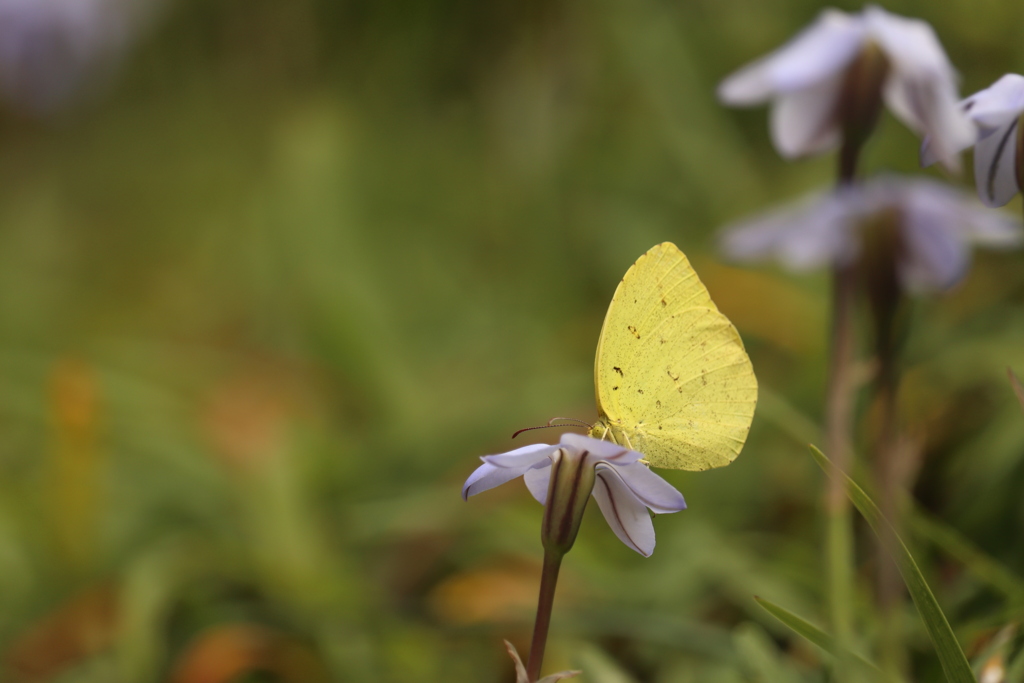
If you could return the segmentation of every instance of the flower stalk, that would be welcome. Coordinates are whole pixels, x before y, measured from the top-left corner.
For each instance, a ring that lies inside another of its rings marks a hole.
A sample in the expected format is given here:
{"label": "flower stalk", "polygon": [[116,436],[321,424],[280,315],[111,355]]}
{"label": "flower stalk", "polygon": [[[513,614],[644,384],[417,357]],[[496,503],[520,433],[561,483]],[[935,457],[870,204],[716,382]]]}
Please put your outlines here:
{"label": "flower stalk", "polygon": [[543,564],[537,610],[528,661],[526,669],[528,679],[531,683],[538,680],[544,656],[551,618],[556,586],[560,568],[564,553],[546,548]]}

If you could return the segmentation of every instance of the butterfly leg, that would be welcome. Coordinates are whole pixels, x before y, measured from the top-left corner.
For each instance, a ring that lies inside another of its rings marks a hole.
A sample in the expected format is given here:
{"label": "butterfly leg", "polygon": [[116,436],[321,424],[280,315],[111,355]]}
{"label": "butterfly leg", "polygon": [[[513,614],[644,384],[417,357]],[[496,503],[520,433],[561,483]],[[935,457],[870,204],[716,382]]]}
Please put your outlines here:
{"label": "butterfly leg", "polygon": [[[631,450],[635,450],[631,443],[627,434],[623,431],[623,437],[626,442],[626,446]],[[641,459],[637,461],[649,467],[649,462],[645,459],[641,458]]]}

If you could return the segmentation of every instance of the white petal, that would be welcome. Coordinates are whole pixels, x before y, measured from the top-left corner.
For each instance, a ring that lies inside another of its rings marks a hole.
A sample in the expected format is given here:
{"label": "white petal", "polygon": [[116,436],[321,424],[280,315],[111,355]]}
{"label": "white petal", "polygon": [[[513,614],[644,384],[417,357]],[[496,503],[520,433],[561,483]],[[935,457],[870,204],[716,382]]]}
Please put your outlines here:
{"label": "white petal", "polygon": [[524,470],[547,458],[558,449],[559,446],[543,444],[531,444],[502,454],[483,456],[481,460],[498,468],[520,468]]}
{"label": "white petal", "polygon": [[718,88],[718,97],[723,103],[742,106],[760,103],[779,93],[786,93],[807,88],[842,71],[856,55],[863,41],[864,29],[860,18],[830,9],[822,12],[814,23],[776,51],[742,68],[724,80]]}
{"label": "white petal", "polygon": [[608,524],[619,539],[628,546],[646,557],[651,555],[655,546],[655,538],[653,524],[644,503],[637,498],[623,481],[612,466],[598,465],[593,494]]}
{"label": "white petal", "polygon": [[931,26],[925,21],[905,17],[890,13],[876,6],[869,6],[864,10],[863,15],[868,35],[872,39],[882,48],[890,62],[893,71],[910,76],[944,78],[955,87],[956,74]]}
{"label": "white petal", "polygon": [[996,128],[1001,127],[1020,116],[1024,111],[1024,76],[1016,74],[1006,74],[989,87],[974,94],[963,101],[962,106],[969,117],[977,124],[985,128]]}
{"label": "white petal", "polygon": [[464,500],[471,496],[502,484],[520,476],[538,464],[550,463],[550,455],[559,447],[542,444],[532,444],[503,454],[483,457],[484,464],[477,468],[466,481],[462,490]]}
{"label": "white petal", "polygon": [[956,75],[931,26],[925,22],[892,14],[872,5],[863,12],[871,39],[876,40],[890,61],[891,73],[887,81],[884,95],[887,104],[897,117],[918,134],[928,137],[930,154],[952,170],[960,168],[957,153],[974,143],[977,133],[976,128],[963,111],[958,101]]}
{"label": "white petal", "polygon": [[928,208],[918,207],[913,210],[906,210],[903,219],[903,232],[905,252],[900,263],[900,276],[903,286],[911,293],[916,294],[947,289],[957,282],[965,274],[970,258],[969,248],[957,233],[958,214],[944,214],[939,207]]}
{"label": "white petal", "polygon": [[552,468],[549,466],[534,467],[526,471],[524,475],[524,481],[531,494],[542,505],[546,503],[546,495],[548,491]]}
{"label": "white petal", "polygon": [[924,78],[895,73],[887,81],[884,94],[885,101],[894,114],[916,133],[928,139],[928,156],[940,162],[952,171],[958,172],[960,168],[959,152],[974,144],[978,136],[977,128],[967,117],[956,102],[956,90],[952,83],[943,78]]}
{"label": "white petal", "polygon": [[503,484],[524,474],[527,468],[500,468],[485,463],[476,469],[465,482],[462,491],[462,496],[464,500],[481,492]]}
{"label": "white petal", "polygon": [[838,262],[850,262],[856,257],[858,248],[852,229],[861,216],[858,202],[847,193],[833,193],[815,195],[757,218],[732,225],[722,231],[720,246],[725,255],[734,260],[744,262],[775,259],[788,269],[802,271],[828,266]]}
{"label": "white petal", "polygon": [[613,467],[615,471],[638,499],[647,507],[657,514],[665,514],[677,512],[686,508],[686,504],[682,494],[666,481],[643,464],[638,462],[630,465]]}
{"label": "white petal", "polygon": [[601,440],[575,433],[564,433],[560,440],[561,445],[574,450],[578,453],[585,451],[595,457],[590,460],[604,460],[618,464],[627,464],[635,462],[643,457],[640,453],[628,449],[608,441]]}
{"label": "white petal", "polygon": [[836,117],[837,100],[845,75],[841,72],[808,88],[780,95],[773,104],[770,116],[770,128],[773,144],[783,157],[790,158],[821,153],[837,147],[841,139],[841,132]]}
{"label": "white petal", "polygon": [[1019,222],[1002,213],[986,209],[959,189],[943,182],[926,179],[912,179],[883,175],[865,184],[865,205],[876,211],[890,207],[899,210],[904,250],[899,263],[901,283],[911,293],[933,292],[949,288],[963,276],[969,264],[972,244],[1006,248],[1020,245],[1023,235]]}
{"label": "white petal", "polygon": [[999,211],[992,211],[979,206],[967,206],[964,210],[967,239],[974,244],[991,248],[1013,248],[1021,246],[1024,241],[1024,230],[1019,220]]}
{"label": "white petal", "polygon": [[988,207],[999,207],[1005,205],[1019,191],[1016,178],[1016,164],[1018,119],[1014,118],[1007,124],[997,129],[976,143],[974,157],[975,183],[979,197]]}

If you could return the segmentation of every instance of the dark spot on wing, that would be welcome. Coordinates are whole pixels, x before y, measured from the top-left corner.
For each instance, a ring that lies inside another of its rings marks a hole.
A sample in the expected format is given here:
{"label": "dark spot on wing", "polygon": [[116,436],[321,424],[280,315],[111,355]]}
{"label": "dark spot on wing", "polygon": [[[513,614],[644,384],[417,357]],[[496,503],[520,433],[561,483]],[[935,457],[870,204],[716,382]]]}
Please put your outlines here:
{"label": "dark spot on wing", "polygon": [[628,328],[628,330],[638,339],[640,339],[640,336],[635,326],[630,325],[626,327]]}
{"label": "dark spot on wing", "polygon": [[670,368],[666,370],[668,375],[674,382],[679,382],[679,374],[675,373],[674,374]]}
{"label": "dark spot on wing", "polygon": [[664,306],[662,307],[667,306],[667,302],[665,298],[663,296],[661,299],[661,305]]}
{"label": "dark spot on wing", "polygon": [[612,389],[614,391],[616,391],[620,388],[617,386],[613,386]]}
{"label": "dark spot on wing", "polygon": [[621,376],[623,376],[623,372],[621,368],[617,367],[613,367],[613,370],[616,372]]}
{"label": "dark spot on wing", "polygon": [[661,408],[661,404],[660,400],[656,400],[656,406],[657,408]]}
{"label": "dark spot on wing", "polygon": [[642,395],[644,393],[642,389],[638,389],[638,393]]}
{"label": "dark spot on wing", "polygon": [[667,340],[663,338],[660,338],[660,344],[665,344]]}

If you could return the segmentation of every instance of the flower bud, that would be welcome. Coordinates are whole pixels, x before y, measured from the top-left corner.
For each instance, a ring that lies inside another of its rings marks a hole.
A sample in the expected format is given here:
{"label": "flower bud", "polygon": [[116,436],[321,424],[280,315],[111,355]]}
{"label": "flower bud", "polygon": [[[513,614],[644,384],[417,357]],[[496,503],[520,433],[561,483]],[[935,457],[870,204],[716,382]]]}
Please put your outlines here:
{"label": "flower bud", "polygon": [[588,462],[587,451],[568,448],[561,448],[552,455],[551,472],[542,527],[542,544],[546,551],[561,554],[568,552],[574,543],[588,501],[595,483],[595,467],[593,463]]}
{"label": "flower bud", "polygon": [[[836,109],[834,113],[842,131],[844,156],[851,155],[855,159],[860,149],[873,132],[882,108],[885,83],[890,70],[889,60],[875,41],[868,41],[846,70],[836,103]],[[846,178],[846,182],[852,179],[852,166]],[[847,160],[852,165],[856,160]]]}

